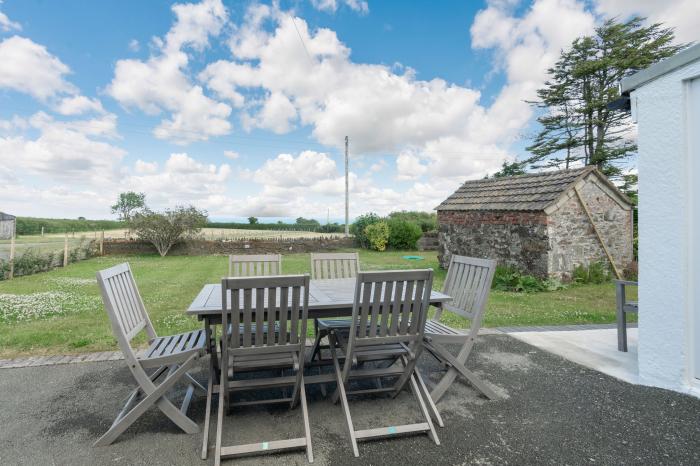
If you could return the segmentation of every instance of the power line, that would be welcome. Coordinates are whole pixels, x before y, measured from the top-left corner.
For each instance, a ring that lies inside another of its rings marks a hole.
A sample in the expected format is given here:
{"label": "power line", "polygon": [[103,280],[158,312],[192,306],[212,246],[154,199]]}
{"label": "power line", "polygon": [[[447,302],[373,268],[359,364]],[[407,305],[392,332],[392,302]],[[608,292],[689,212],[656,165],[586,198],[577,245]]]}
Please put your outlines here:
{"label": "power line", "polygon": [[316,64],[315,63],[308,51],[308,50],[297,26],[296,23],[294,16],[290,14],[290,18],[292,19],[293,24],[301,43],[304,50],[312,66]]}

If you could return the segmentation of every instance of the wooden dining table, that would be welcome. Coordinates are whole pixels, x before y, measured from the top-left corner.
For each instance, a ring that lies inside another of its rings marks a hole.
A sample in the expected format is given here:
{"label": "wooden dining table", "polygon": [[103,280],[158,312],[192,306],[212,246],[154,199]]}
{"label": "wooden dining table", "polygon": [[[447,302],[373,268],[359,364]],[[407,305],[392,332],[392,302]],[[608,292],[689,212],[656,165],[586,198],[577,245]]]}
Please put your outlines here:
{"label": "wooden dining table", "polygon": [[[310,280],[309,288],[309,300],[308,315],[309,319],[340,317],[351,317],[352,313],[356,282],[356,278],[342,279]],[[205,284],[185,313],[188,315],[196,316],[199,320],[203,320],[213,367],[218,371],[218,363],[215,338],[211,338],[214,326],[221,324],[222,302],[221,283]],[[453,300],[450,296],[441,292],[431,290],[430,305],[438,305]]]}

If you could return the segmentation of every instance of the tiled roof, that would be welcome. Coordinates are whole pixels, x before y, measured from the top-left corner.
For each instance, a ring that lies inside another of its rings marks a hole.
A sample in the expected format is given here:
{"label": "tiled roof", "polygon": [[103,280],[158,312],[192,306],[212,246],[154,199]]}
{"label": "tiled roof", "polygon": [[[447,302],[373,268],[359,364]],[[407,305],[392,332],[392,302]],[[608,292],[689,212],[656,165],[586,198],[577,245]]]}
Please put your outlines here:
{"label": "tiled roof", "polygon": [[559,198],[575,181],[591,172],[596,171],[595,166],[588,166],[583,168],[523,175],[508,177],[469,181],[465,182],[461,187],[438,206],[436,210],[456,210],[460,211],[475,210],[539,211],[544,209]]}
{"label": "tiled roof", "polygon": [[15,218],[14,216],[0,212],[0,220],[14,220]]}

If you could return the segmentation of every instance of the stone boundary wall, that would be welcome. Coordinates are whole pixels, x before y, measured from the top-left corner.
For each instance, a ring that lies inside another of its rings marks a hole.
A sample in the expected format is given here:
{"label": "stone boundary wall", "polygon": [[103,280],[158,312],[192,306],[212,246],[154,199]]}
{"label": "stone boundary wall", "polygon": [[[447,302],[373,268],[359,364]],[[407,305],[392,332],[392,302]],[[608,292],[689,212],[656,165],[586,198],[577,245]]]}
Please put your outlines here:
{"label": "stone boundary wall", "polygon": [[[298,238],[300,239],[276,240],[191,240],[179,243],[173,246],[167,255],[183,255],[246,254],[293,253],[303,253],[329,251],[354,247],[354,238]],[[157,254],[156,248],[152,244],[138,240],[118,239],[106,239],[104,243],[104,255]]]}
{"label": "stone boundary wall", "polygon": [[499,264],[513,266],[530,274],[541,277],[547,277],[549,243],[547,226],[548,218],[544,212],[506,211],[501,212],[487,211],[438,211],[439,251],[439,260],[442,268],[447,268],[452,254],[464,255],[473,257],[497,259]]}

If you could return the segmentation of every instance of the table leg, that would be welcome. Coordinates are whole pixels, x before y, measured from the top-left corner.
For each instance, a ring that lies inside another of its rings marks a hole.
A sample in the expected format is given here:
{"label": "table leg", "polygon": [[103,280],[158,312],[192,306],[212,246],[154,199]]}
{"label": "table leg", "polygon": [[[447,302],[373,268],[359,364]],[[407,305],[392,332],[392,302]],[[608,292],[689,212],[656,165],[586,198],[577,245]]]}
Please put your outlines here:
{"label": "table leg", "polygon": [[216,334],[216,327],[211,325],[211,323],[209,319],[205,317],[204,319],[205,331],[205,335],[207,339],[208,345],[208,351],[210,355],[211,361],[214,371],[214,376],[215,384],[219,384],[220,372],[217,349]]}

